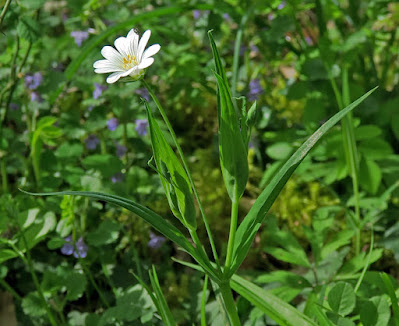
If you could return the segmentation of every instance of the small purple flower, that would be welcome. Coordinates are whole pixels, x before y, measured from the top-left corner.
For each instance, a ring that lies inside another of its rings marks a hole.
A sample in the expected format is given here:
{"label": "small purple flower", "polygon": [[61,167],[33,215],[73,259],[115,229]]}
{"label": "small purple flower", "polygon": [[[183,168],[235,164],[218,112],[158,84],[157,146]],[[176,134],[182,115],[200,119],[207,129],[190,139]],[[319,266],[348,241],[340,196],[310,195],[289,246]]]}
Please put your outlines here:
{"label": "small purple flower", "polygon": [[19,105],[15,103],[11,102],[9,105],[9,108],[14,111],[19,109]]}
{"label": "small purple flower", "polygon": [[224,13],[223,16],[223,18],[227,21],[231,21],[231,18],[228,13]]}
{"label": "small purple flower", "polygon": [[143,98],[147,101],[151,100],[150,99],[150,96],[148,90],[145,88],[139,88],[135,90],[135,93],[142,97]]}
{"label": "small purple flower", "polygon": [[113,183],[118,183],[123,181],[124,179],[124,174],[121,172],[119,172],[117,173],[111,177],[112,184]]}
{"label": "small purple flower", "polygon": [[41,97],[40,93],[39,93],[35,91],[33,91],[32,93],[31,91],[30,97],[30,101],[33,102],[39,102],[39,103],[43,101],[42,97]]}
{"label": "small purple flower", "polygon": [[119,123],[117,118],[112,118],[107,121],[107,126],[110,131],[113,131],[118,127]]}
{"label": "small purple flower", "polygon": [[74,247],[72,241],[72,237],[71,235],[67,237],[66,236],[65,241],[66,241],[62,248],[61,249],[61,253],[65,255],[71,255],[73,253],[74,249]]}
{"label": "small purple flower", "polygon": [[279,10],[283,9],[286,5],[286,1],[282,0],[284,1],[280,1],[282,2],[278,5],[277,9]]}
{"label": "small purple flower", "polygon": [[271,14],[268,14],[267,19],[270,21],[274,20],[275,16],[273,13],[269,13]]}
{"label": "small purple flower", "polygon": [[148,121],[145,119],[138,119],[136,120],[135,121],[136,127],[135,129],[139,136],[145,136],[147,133]]}
{"label": "small purple flower", "polygon": [[250,81],[249,86],[248,99],[251,101],[253,101],[257,99],[264,91],[261,85],[260,84],[260,80],[258,79],[254,79]]}
{"label": "small purple flower", "polygon": [[251,51],[255,53],[255,54],[258,53],[259,53],[259,48],[255,45],[252,44],[250,47]]}
{"label": "small purple flower", "polygon": [[87,255],[88,247],[85,243],[82,237],[80,237],[74,246],[72,237],[70,234],[69,236],[65,238],[65,243],[61,249],[61,253],[65,255],[69,255],[73,254],[75,258],[85,258]]}
{"label": "small purple flower", "polygon": [[200,18],[201,16],[201,11],[199,10],[193,10],[193,18],[196,20]]}
{"label": "small purple flower", "polygon": [[88,247],[85,243],[82,237],[81,236],[75,244],[76,248],[73,253],[73,254],[75,258],[85,258],[87,255]]}
{"label": "small purple flower", "polygon": [[82,44],[84,40],[85,41],[89,36],[89,32],[87,31],[72,31],[70,34],[71,37],[73,37],[76,44],[79,48]]}
{"label": "small purple flower", "polygon": [[93,109],[94,107],[95,106],[91,105],[88,107],[88,111],[91,112]]}
{"label": "small purple flower", "polygon": [[306,43],[309,45],[313,45],[313,41],[311,37],[310,36],[306,36],[305,39]]}
{"label": "small purple flower", "polygon": [[163,244],[166,240],[163,236],[159,236],[154,234],[155,233],[150,232],[150,239],[147,245],[151,248],[154,249],[159,249]]}
{"label": "small purple flower", "polygon": [[100,141],[97,136],[93,135],[91,135],[85,139],[86,148],[90,150],[95,150],[96,148],[100,143]]}
{"label": "small purple flower", "polygon": [[43,80],[42,74],[39,72],[34,73],[36,74],[27,74],[25,77],[25,87],[30,88],[28,89],[34,90],[38,88],[41,84]]}
{"label": "small purple flower", "polygon": [[102,94],[108,87],[106,85],[102,85],[97,83],[94,83],[95,87],[94,91],[93,92],[93,97],[94,99],[98,99]]}
{"label": "small purple flower", "polygon": [[116,143],[116,155],[120,158],[124,156],[127,150],[128,149],[124,146],[118,143]]}

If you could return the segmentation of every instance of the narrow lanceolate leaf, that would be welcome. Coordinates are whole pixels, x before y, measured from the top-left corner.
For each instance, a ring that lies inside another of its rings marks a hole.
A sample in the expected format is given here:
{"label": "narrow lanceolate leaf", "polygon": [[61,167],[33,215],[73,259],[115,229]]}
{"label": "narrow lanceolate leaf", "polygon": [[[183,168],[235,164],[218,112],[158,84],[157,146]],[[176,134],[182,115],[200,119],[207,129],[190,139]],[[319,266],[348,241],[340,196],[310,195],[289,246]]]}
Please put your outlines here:
{"label": "narrow lanceolate leaf", "polygon": [[262,311],[281,326],[315,326],[318,325],[308,317],[292,306],[274,295],[251,282],[234,274],[230,282],[232,289],[234,290]]}
{"label": "narrow lanceolate leaf", "polygon": [[218,111],[219,133],[219,151],[221,167],[224,180],[229,196],[233,201],[237,201],[243,195],[248,178],[248,172],[247,151],[241,133],[238,117],[232,102],[230,89],[228,85],[227,80],[221,60],[216,46],[210,31],[209,36],[215,61],[216,71],[215,75],[217,80],[218,90]]}
{"label": "narrow lanceolate leaf", "polygon": [[21,191],[30,195],[40,196],[57,195],[72,195],[88,197],[108,202],[124,208],[136,214],[147,222],[166,237],[178,245],[193,257],[208,274],[211,278],[218,279],[218,277],[215,273],[213,268],[208,264],[210,263],[204,261],[181,231],[167,221],[162,217],[146,207],[125,198],[117,196],[95,192],[73,191],[38,193],[32,193],[21,190]]}
{"label": "narrow lanceolate leaf", "polygon": [[171,209],[173,213],[188,229],[195,230],[197,226],[196,223],[196,213],[191,186],[186,172],[172,149],[168,143],[154,118],[148,104],[145,102],[148,114],[148,118],[154,157],[155,162],[160,175],[161,181],[164,189]]}
{"label": "narrow lanceolate leaf", "polygon": [[368,92],[332,117],[315,132],[288,160],[281,168],[262,192],[251,208],[249,212],[237,230],[234,246],[233,263],[228,275],[233,275],[245,258],[249,250],[255,236],[267,213],[285,184],[295,170],[318,140],[340,120],[349,112],[359,105],[363,101],[372,93],[376,90],[377,87]]}
{"label": "narrow lanceolate leaf", "polygon": [[154,266],[152,266],[152,272],[150,269],[149,274],[150,280],[152,287],[154,290],[156,299],[158,304],[156,305],[159,312],[165,325],[168,326],[176,326],[176,323],[171,312],[164,295],[160,286],[156,271]]}

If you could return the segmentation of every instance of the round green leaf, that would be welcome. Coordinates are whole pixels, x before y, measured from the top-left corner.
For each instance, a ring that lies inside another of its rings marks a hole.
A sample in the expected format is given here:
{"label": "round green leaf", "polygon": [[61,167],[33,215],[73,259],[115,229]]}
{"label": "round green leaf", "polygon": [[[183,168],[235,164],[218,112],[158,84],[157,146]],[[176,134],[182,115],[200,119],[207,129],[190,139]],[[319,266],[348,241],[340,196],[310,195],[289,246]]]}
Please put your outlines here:
{"label": "round green leaf", "polygon": [[341,316],[345,316],[352,312],[355,307],[356,301],[356,296],[352,286],[348,283],[340,282],[335,285],[330,291],[328,295],[328,303],[333,311],[341,315]]}
{"label": "round green leaf", "polygon": [[375,326],[377,321],[377,315],[378,317],[377,309],[373,302],[369,301],[365,301],[362,305],[360,309],[360,319],[364,326]]}

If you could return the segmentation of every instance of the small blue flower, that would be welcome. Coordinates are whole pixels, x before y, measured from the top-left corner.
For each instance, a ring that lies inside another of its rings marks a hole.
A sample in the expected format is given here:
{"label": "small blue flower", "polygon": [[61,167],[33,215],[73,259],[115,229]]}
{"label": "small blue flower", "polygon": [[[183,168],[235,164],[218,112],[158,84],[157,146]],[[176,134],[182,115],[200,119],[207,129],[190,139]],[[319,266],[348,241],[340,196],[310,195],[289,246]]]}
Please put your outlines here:
{"label": "small blue flower", "polygon": [[71,37],[73,37],[76,44],[79,48],[82,44],[84,40],[85,41],[89,36],[89,32],[87,31],[72,31],[70,34]]}
{"label": "small blue flower", "polygon": [[14,111],[19,109],[19,105],[15,103],[11,102],[9,105],[9,108]]}
{"label": "small blue flower", "polygon": [[147,101],[151,100],[150,99],[150,96],[148,90],[145,88],[139,88],[135,90],[135,93],[142,97],[143,98]]}
{"label": "small blue flower", "polygon": [[28,89],[34,90],[38,88],[41,84],[43,80],[42,74],[39,72],[34,73],[36,74],[27,74],[25,77],[25,87],[30,88]]}
{"label": "small blue flower", "polygon": [[139,136],[145,136],[147,133],[148,121],[145,119],[138,119],[136,120],[135,121],[136,127],[135,129]]}
{"label": "small blue flower", "polygon": [[95,87],[95,88],[93,92],[93,97],[94,99],[98,99],[102,94],[105,90],[107,90],[108,87],[106,85],[102,85],[97,83],[94,83]]}
{"label": "small blue flower", "polygon": [[107,126],[110,131],[113,131],[118,127],[119,123],[117,118],[112,118],[107,121]]}
{"label": "small blue flower", "polygon": [[88,247],[85,243],[82,237],[80,237],[74,246],[72,237],[71,235],[65,238],[65,243],[61,249],[61,253],[65,255],[71,255],[73,254],[75,258],[85,258],[87,255]]}
{"label": "small blue flower", "polygon": [[91,135],[85,139],[85,144],[87,149],[91,150],[95,150],[100,143],[100,140],[95,135]]}
{"label": "small blue flower", "polygon": [[124,156],[127,150],[128,149],[124,146],[118,143],[116,143],[116,155],[120,158]]}
{"label": "small blue flower", "polygon": [[154,249],[159,249],[163,244],[166,240],[163,236],[159,236],[154,234],[155,233],[150,232],[150,239],[147,245],[151,248]]}
{"label": "small blue flower", "polygon": [[193,18],[196,20],[200,18],[201,16],[201,11],[199,10],[193,10]]}
{"label": "small blue flower", "polygon": [[231,19],[228,13],[224,13],[223,16],[223,18],[227,21],[231,21]]}
{"label": "small blue flower", "polygon": [[73,254],[75,258],[85,258],[87,255],[88,247],[85,243],[82,237],[81,236],[75,244],[76,248],[76,250],[74,250]]}
{"label": "small blue flower", "polygon": [[113,183],[118,183],[123,181],[124,179],[124,174],[121,172],[119,172],[117,173],[111,177],[112,184]]}
{"label": "small blue flower", "polygon": [[41,97],[40,93],[39,93],[35,91],[33,91],[32,93],[31,91],[30,97],[30,101],[33,102],[39,102],[39,103],[43,101],[42,97]]}
{"label": "small blue flower", "polygon": [[279,10],[283,9],[286,5],[286,1],[280,1],[282,2],[278,5],[277,9]]}
{"label": "small blue flower", "polygon": [[71,235],[67,237],[66,236],[65,241],[66,241],[62,248],[61,249],[61,253],[65,255],[71,255],[73,253],[74,249],[74,247],[72,241],[72,237]]}
{"label": "small blue flower", "polygon": [[260,80],[258,79],[252,79],[249,84],[249,88],[248,99],[251,101],[258,99],[258,98],[264,91],[260,84]]}

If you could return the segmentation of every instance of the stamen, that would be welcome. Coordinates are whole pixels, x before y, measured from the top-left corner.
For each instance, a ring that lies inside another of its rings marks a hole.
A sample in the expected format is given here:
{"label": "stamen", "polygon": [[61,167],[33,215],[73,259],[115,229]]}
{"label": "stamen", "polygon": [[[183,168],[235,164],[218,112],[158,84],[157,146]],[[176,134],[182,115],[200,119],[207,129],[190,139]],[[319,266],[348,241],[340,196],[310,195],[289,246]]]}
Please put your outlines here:
{"label": "stamen", "polygon": [[132,61],[134,65],[136,65],[138,64],[136,58],[137,57],[133,55],[133,56],[129,54],[126,58],[125,56],[123,59],[123,67],[124,69],[128,69],[132,68]]}

